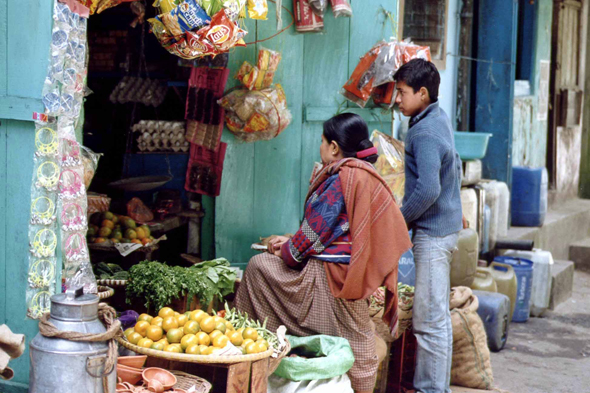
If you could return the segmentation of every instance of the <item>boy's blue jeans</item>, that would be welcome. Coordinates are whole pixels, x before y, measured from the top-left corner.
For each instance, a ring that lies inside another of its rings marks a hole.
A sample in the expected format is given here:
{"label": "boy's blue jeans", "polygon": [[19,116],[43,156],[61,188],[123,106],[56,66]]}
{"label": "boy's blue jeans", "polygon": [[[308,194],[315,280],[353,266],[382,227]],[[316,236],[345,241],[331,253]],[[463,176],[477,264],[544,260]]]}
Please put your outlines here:
{"label": "boy's blue jeans", "polygon": [[450,386],[450,375],[452,359],[452,328],[449,308],[450,286],[450,265],[453,253],[457,248],[458,232],[444,237],[432,237],[421,230],[417,230],[413,237],[415,265],[416,269],[416,282],[413,309],[413,329],[417,339],[418,345],[416,368],[414,379],[414,388],[423,393],[451,393]]}

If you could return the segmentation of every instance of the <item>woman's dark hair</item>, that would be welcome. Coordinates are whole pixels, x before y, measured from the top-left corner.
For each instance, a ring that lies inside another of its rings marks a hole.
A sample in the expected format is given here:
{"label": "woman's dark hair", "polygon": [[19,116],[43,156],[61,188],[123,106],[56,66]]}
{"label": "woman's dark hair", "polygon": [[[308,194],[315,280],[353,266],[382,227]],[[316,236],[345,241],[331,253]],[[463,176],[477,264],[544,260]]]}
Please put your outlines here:
{"label": "woman's dark hair", "polygon": [[[349,157],[358,158],[356,153],[373,147],[373,143],[369,139],[369,135],[368,126],[361,116],[350,113],[344,113],[335,116],[325,122],[323,126],[323,135],[330,144],[334,140],[343,152],[344,157]],[[361,159],[368,162],[373,163],[377,162],[378,155],[374,154]]]}

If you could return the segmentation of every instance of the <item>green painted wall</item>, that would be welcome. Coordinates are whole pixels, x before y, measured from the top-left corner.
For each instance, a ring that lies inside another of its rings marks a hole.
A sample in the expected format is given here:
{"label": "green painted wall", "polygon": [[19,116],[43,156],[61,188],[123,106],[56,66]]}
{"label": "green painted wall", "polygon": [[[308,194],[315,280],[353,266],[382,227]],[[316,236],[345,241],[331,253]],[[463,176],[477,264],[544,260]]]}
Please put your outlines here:
{"label": "green painted wall", "polygon": [[[0,0],[0,212],[0,324],[7,324],[13,332],[26,334],[27,344],[37,332],[37,322],[26,319],[25,289],[27,285],[28,254],[28,224],[30,204],[30,191],[33,166],[34,140],[34,124],[31,120],[33,111],[43,110],[40,98],[47,65],[51,27],[52,1],[20,0]],[[17,373],[12,381],[0,381],[0,393],[26,392],[29,378],[29,351],[9,364]]]}
{"label": "green painted wall", "polygon": [[544,167],[546,163],[547,150],[548,120],[537,120],[538,100],[539,96],[540,64],[541,60],[551,60],[551,37],[553,4],[552,0],[538,0],[538,16],[534,44],[532,73],[534,76],[531,87],[531,96],[515,97],[514,101],[513,124],[513,150],[512,161],[514,166],[523,166]]}
{"label": "green painted wall", "polygon": [[[374,1],[352,0],[354,17],[334,19],[330,10],[326,13],[324,34],[298,34],[291,30],[262,45],[282,52],[283,58],[274,81],[283,85],[293,118],[291,125],[278,137],[273,140],[247,144],[237,142],[229,132],[225,132],[223,139],[228,145],[224,168],[221,195],[216,199],[215,220],[215,248],[217,257],[225,257],[237,264],[245,264],[253,254],[249,246],[260,237],[297,231],[301,216],[303,204],[314,161],[319,161],[319,146],[321,142],[322,123],[337,112],[338,106],[344,99],[339,92],[362,56],[380,39],[388,39],[392,34],[391,24],[385,19],[380,7],[396,12],[397,1]],[[367,110],[361,112],[369,122],[369,128],[391,133],[391,115]],[[232,73],[245,60],[253,61],[256,56],[256,46],[236,50],[230,57]],[[248,42],[254,34],[260,39],[272,35],[276,30],[273,22],[259,23],[256,30],[249,30]],[[287,7],[292,10],[292,2],[282,2]],[[271,15],[274,11],[274,5],[270,3]],[[284,20],[290,19],[284,12]]]}

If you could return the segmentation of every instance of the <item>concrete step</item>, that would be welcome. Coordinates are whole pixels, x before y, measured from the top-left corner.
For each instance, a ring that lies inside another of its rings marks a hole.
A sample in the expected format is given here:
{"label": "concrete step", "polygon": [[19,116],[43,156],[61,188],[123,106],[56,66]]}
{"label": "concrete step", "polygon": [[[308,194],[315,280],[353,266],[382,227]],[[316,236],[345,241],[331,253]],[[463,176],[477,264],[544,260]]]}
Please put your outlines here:
{"label": "concrete step", "polygon": [[566,301],[572,296],[574,272],[574,261],[555,260],[552,269],[552,276],[551,295],[549,308],[553,310],[560,304]]}
{"label": "concrete step", "polygon": [[587,239],[580,240],[570,244],[569,259],[574,262],[576,270],[577,269],[586,271],[590,271],[590,238],[585,238]]}

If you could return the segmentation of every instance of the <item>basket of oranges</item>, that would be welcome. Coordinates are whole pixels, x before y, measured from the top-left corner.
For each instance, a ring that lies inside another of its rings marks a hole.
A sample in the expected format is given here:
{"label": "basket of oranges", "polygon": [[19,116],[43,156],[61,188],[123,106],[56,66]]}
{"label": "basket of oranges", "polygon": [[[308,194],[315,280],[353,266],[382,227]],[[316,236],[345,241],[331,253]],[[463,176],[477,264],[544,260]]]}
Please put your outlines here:
{"label": "basket of oranges", "polygon": [[169,307],[160,308],[157,316],[153,317],[147,314],[141,314],[135,326],[126,330],[123,337],[118,338],[119,344],[137,353],[163,359],[193,363],[235,363],[258,360],[270,357],[277,349],[271,343],[278,342],[272,333],[250,327],[237,328],[226,319],[218,315],[210,315],[205,311],[199,309],[182,314]]}

